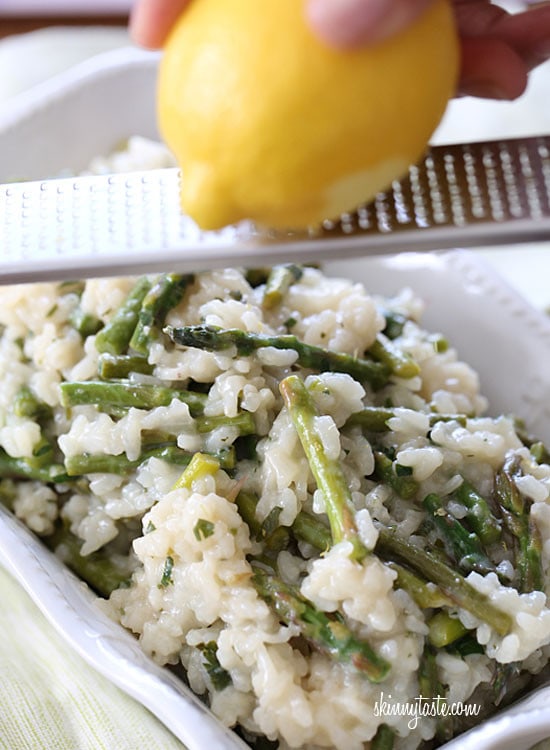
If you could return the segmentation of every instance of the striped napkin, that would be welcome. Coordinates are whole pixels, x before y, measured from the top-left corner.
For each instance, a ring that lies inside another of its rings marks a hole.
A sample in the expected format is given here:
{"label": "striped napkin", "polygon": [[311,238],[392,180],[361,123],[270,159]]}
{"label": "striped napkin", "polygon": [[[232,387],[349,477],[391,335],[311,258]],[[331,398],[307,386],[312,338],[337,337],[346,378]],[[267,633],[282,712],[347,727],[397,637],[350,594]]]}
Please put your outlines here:
{"label": "striped napkin", "polygon": [[10,575],[0,568],[0,725],[0,747],[9,750],[184,750],[184,746],[147,710],[89,667],[57,634],[24,591]]}

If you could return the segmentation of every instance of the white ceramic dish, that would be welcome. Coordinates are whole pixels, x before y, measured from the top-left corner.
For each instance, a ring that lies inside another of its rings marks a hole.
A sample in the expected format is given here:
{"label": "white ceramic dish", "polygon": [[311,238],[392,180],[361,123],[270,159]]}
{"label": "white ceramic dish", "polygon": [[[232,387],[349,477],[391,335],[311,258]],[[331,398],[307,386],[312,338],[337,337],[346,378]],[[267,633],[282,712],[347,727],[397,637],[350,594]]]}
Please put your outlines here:
{"label": "white ceramic dish", "polygon": [[[426,301],[425,326],[445,333],[462,356],[478,370],[493,413],[513,412],[525,419],[529,427],[550,442],[550,323],[543,314],[533,309],[474,254],[457,252],[438,255],[405,254],[398,257],[333,263],[326,270],[364,281],[369,290],[390,295],[404,286],[412,286]],[[156,72],[156,55],[129,50],[107,53],[15,98],[9,113],[0,118],[0,181],[16,178],[32,179],[59,173],[64,167],[80,170],[96,155],[108,153],[130,134],[157,137],[152,96]],[[88,590],[6,512],[0,509],[0,562],[15,574],[52,624],[90,664],[156,714],[190,750],[243,747],[232,734],[222,730],[205,709],[168,671],[158,668],[142,654],[133,638],[101,614]],[[546,693],[515,714],[485,725],[451,743],[453,750],[524,750],[550,734],[550,716],[543,708],[550,699]]]}
{"label": "white ceramic dish", "polygon": [[[522,415],[532,429],[538,428],[545,441],[550,439],[550,321],[526,303],[472,253],[456,252],[437,255],[408,254],[397,257],[367,259],[363,262],[335,264],[329,271],[353,276],[377,292],[391,294],[408,285],[427,298],[426,323],[447,335],[450,341],[457,344],[462,357],[480,367],[485,388],[495,412],[504,410]],[[191,750],[202,750],[206,747],[228,750],[244,746],[233,734],[222,729],[209,713],[168,670],[160,669],[141,652],[135,640],[100,611],[88,589],[61,565],[42,544],[0,507],[0,563],[16,576],[47,618],[88,663],[147,707]],[[550,734],[550,715],[546,707],[550,699],[548,690],[513,715],[507,714],[450,743],[449,750],[525,750]]]}

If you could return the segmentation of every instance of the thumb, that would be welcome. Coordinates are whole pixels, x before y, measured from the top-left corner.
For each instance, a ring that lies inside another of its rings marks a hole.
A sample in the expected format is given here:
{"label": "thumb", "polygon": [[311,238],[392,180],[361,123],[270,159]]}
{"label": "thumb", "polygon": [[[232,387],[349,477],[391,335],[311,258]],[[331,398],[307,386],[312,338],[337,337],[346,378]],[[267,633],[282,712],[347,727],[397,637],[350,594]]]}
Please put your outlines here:
{"label": "thumb", "polygon": [[339,47],[349,47],[378,42],[400,31],[415,20],[434,0],[307,0],[306,13],[310,25],[318,36],[332,46]]}

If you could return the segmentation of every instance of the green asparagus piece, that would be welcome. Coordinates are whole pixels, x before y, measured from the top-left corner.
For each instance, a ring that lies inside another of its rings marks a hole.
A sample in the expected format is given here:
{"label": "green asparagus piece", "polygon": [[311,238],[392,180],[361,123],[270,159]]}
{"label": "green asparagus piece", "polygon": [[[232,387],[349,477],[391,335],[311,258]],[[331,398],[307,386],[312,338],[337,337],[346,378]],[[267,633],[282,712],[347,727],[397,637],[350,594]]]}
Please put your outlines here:
{"label": "green asparagus piece", "polygon": [[468,632],[466,628],[458,618],[452,616],[446,611],[440,611],[431,617],[428,623],[429,632],[428,637],[431,644],[437,648],[442,648],[447,646],[461,638]]}
{"label": "green asparagus piece", "polygon": [[[332,543],[330,529],[315,516],[305,511],[300,511],[289,530],[296,540],[305,542],[322,552],[328,550]],[[235,500],[240,515],[248,526],[253,537],[258,540],[262,540],[265,527],[256,516],[256,510],[258,499],[252,492],[241,490]]]}
{"label": "green asparagus piece", "polygon": [[399,465],[394,462],[381,451],[374,451],[375,467],[374,477],[379,481],[390,486],[398,495],[404,499],[413,499],[418,492],[419,486],[415,479],[407,471],[400,473]]}
{"label": "green asparagus piece", "polygon": [[484,654],[484,648],[477,640],[473,634],[469,631],[466,635],[454,642],[446,649],[448,652],[457,654],[462,658],[471,654]]}
{"label": "green asparagus piece", "polygon": [[273,607],[275,612],[284,623],[297,625],[303,636],[317,648],[339,662],[352,664],[354,668],[363,674],[371,681],[376,683],[382,681],[388,674],[390,666],[383,658],[376,654],[367,642],[358,638],[349,629],[340,617],[317,610],[313,604],[299,593],[295,588],[287,584],[277,576],[268,572],[257,565],[253,565],[254,574],[252,580],[260,597]]}
{"label": "green asparagus piece", "polygon": [[[133,460],[128,459],[126,454],[115,455],[105,454],[91,454],[87,453],[66,457],[65,462],[65,471],[69,477],[98,473],[126,474],[134,470],[147,460],[154,457],[175,465],[187,466],[191,460],[193,454],[187,452],[174,445],[162,445],[158,446],[152,446],[143,451],[137,459]],[[219,461],[221,467],[225,469],[232,469],[235,465],[235,455],[233,449],[226,449],[215,454],[215,458]]]}
{"label": "green asparagus piece", "polygon": [[[345,426],[350,426],[357,425],[370,432],[387,432],[391,430],[387,422],[392,418],[397,416],[397,410],[386,407],[364,407],[362,410],[351,415],[347,421]],[[429,426],[432,427],[438,422],[456,421],[465,427],[467,418],[461,414],[446,414],[433,412],[429,414]]]}
{"label": "green asparagus piece", "polygon": [[246,269],[245,276],[247,281],[252,288],[255,288],[261,285],[266,283],[268,278],[271,271],[271,267],[262,267],[250,268]]}
{"label": "green asparagus piece", "polygon": [[179,478],[174,485],[172,489],[186,488],[191,489],[193,482],[206,476],[214,476],[220,468],[220,462],[213,456],[203,453],[195,453]]}
{"label": "green asparagus piece", "polygon": [[350,542],[353,548],[352,557],[360,561],[368,552],[360,540],[354,517],[355,512],[349,488],[338,460],[327,458],[321,438],[315,428],[316,407],[303,381],[297,375],[291,375],[280,382],[280,390],[309,463],[310,468],[318,487],[323,492],[334,544],[344,541]]}
{"label": "green asparagus piece", "polygon": [[64,466],[56,463],[50,463],[44,464],[31,458],[15,458],[8,455],[4,450],[0,449],[0,478],[7,478],[37,480],[46,483],[62,483],[67,480],[67,474]]}
{"label": "green asparagus piece", "polygon": [[541,464],[544,463],[550,463],[550,453],[544,443],[540,441],[536,441],[531,444],[529,448],[531,454],[537,463]]}
{"label": "green asparagus piece", "polygon": [[252,413],[246,411],[242,411],[233,417],[228,417],[224,415],[206,416],[197,416],[196,421],[197,431],[202,434],[211,432],[220,427],[231,427],[236,428],[241,436],[255,435],[256,429],[254,417]]}
{"label": "green asparagus piece", "polygon": [[[435,701],[445,701],[445,691],[439,679],[435,653],[432,648],[426,646],[423,653],[420,665],[418,678],[419,684],[419,693],[422,698]],[[436,737],[442,742],[449,740],[453,735],[453,719],[451,715],[443,715],[443,712],[437,710],[436,731]]]}
{"label": "green asparagus piece", "polygon": [[469,572],[473,570],[482,574],[495,571],[495,567],[484,552],[480,541],[476,534],[468,532],[458,519],[448,512],[439,496],[435,493],[431,493],[423,499],[423,504],[435,526],[439,531],[447,549],[459,567]]}
{"label": "green asparagus piece", "polygon": [[377,732],[370,744],[370,750],[393,750],[395,737],[395,733],[392,728],[385,724],[381,724],[378,728]]}
{"label": "green asparagus piece", "polygon": [[453,606],[453,601],[447,596],[433,583],[425,580],[406,568],[393,561],[387,561],[385,564],[397,573],[396,583],[397,587],[404,589],[421,609],[432,608],[439,608],[445,606]]}
{"label": "green asparagus piece", "polygon": [[420,373],[420,367],[408,354],[392,343],[391,339],[380,333],[376,338],[375,342],[369,347],[368,352],[374,359],[386,365],[390,371],[397,376],[402,378],[409,379],[414,377]]}
{"label": "green asparagus piece", "polygon": [[30,418],[37,421],[47,420],[52,418],[53,414],[52,408],[44,402],[40,401],[28,386],[22,386],[15,396],[13,403],[13,412],[16,416],[21,417]]}
{"label": "green asparagus piece", "polygon": [[304,511],[300,511],[297,515],[295,520],[290,530],[297,540],[307,543],[321,552],[327,551],[330,547],[332,543],[330,529],[316,517]]}
{"label": "green asparagus piece", "polygon": [[471,528],[477,535],[483,544],[489,545],[497,541],[501,535],[501,525],[499,521],[492,512],[486,499],[477,492],[474,487],[464,480],[458,489],[454,492],[455,499],[467,509],[466,518]]}
{"label": "green asparagus piece", "polygon": [[138,320],[130,341],[130,348],[143,355],[148,353],[152,343],[160,337],[168,313],[180,303],[189,285],[193,283],[195,277],[191,274],[182,275],[173,273],[168,273],[163,275],[157,280],[144,297],[139,313]]}
{"label": "green asparagus piece", "polygon": [[98,373],[99,377],[105,380],[119,379],[126,379],[132,373],[152,374],[154,370],[154,366],[150,364],[145,356],[124,354],[118,355],[112,355],[108,353],[104,353],[99,357],[98,364]]}
{"label": "green asparagus piece", "polygon": [[359,381],[368,383],[375,389],[379,389],[387,383],[390,372],[386,364],[366,359],[361,359],[351,355],[306,344],[291,334],[272,336],[246,332],[239,329],[224,329],[214,326],[200,326],[174,327],[168,326],[165,331],[175,344],[213,351],[220,351],[234,346],[239,356],[248,356],[258,349],[268,347],[285,350],[292,350],[298,353],[297,362],[303,367],[323,372],[346,372]]}
{"label": "green asparagus piece", "polygon": [[383,557],[388,554],[393,558],[397,557],[423,576],[437,585],[445,595],[449,597],[457,606],[468,611],[481,620],[487,623],[500,635],[506,635],[512,629],[512,618],[506,613],[495,607],[485,595],[479,592],[466,581],[464,577],[441,561],[430,552],[423,550],[397,535],[393,529],[379,526],[379,536],[376,550]]}
{"label": "green asparagus piece", "polygon": [[45,538],[46,542],[72,571],[80,578],[87,582],[98,594],[106,598],[116,589],[127,584],[131,576],[131,568],[129,563],[125,558],[117,566],[112,556],[102,549],[85,556],[81,555],[82,541],[73,534],[66,527],[57,530],[51,539]]}
{"label": "green asparagus piece", "polygon": [[208,395],[192,391],[174,389],[163,386],[123,381],[117,382],[95,381],[74,381],[61,383],[61,404],[67,408],[88,404],[97,405],[103,408],[114,407],[146,409],[146,410],[161,406],[168,406],[174,398],[184,402],[189,406],[190,412],[193,416],[201,415]]}
{"label": "green asparagus piece", "polygon": [[516,417],[514,420],[514,425],[517,435],[524,445],[529,448],[530,452],[538,463],[550,463],[550,453],[547,447],[529,432],[523,420]]}
{"label": "green asparagus piece", "polygon": [[522,592],[529,592],[535,590],[544,590],[544,576],[541,555],[541,542],[540,533],[531,519],[529,510],[514,480],[520,469],[513,459],[507,462],[502,470],[495,475],[495,497],[501,509],[504,523],[516,541],[516,567],[519,573],[519,587]]}
{"label": "green asparagus piece", "polygon": [[292,284],[300,280],[303,274],[303,267],[293,264],[275,265],[271,270],[267,279],[262,301],[263,308],[272,309],[281,303]]}
{"label": "green asparagus piece", "polygon": [[[515,693],[517,694],[519,688],[518,681],[518,677],[520,670],[519,664],[514,662],[505,664],[494,662],[493,667],[493,673],[490,685],[491,685],[494,705],[497,706],[502,702],[505,697],[510,698]],[[539,750],[544,750],[544,748],[539,748]]]}
{"label": "green asparagus piece", "polygon": [[124,302],[111,319],[97,334],[95,340],[96,349],[101,353],[107,352],[114,355],[122,354],[126,352],[131,338],[137,324],[139,315],[143,300],[152,285],[148,277],[142,277],[136,283]]}
{"label": "green asparagus piece", "polygon": [[249,527],[251,534],[251,536],[258,540],[261,538],[262,525],[256,515],[256,510],[258,499],[253,493],[243,490],[241,490],[238,494],[235,501],[238,510],[241,517]]}
{"label": "green asparagus piece", "polygon": [[80,334],[83,339],[95,334],[103,327],[102,321],[93,315],[90,314],[83,311],[81,307],[77,307],[70,316],[69,320],[74,329]]}

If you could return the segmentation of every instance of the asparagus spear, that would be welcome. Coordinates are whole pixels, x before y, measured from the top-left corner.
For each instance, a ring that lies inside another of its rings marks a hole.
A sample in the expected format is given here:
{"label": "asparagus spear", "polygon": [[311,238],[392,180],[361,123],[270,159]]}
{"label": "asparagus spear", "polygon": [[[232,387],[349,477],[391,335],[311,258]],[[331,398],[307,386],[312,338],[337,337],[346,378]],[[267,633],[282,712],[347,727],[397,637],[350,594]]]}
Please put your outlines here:
{"label": "asparagus spear", "polygon": [[37,421],[51,419],[53,415],[53,409],[47,404],[39,400],[29,387],[25,385],[19,390],[14,399],[12,408],[15,415],[21,417],[25,417],[33,419]]}
{"label": "asparagus spear", "polygon": [[[175,465],[187,466],[191,460],[193,454],[186,452],[174,444],[168,445],[151,446],[144,450],[136,460],[129,460],[125,454],[116,455],[104,454],[79,454],[65,458],[65,471],[69,477],[79,476],[87,474],[100,473],[126,474],[134,470],[150,458],[154,457]],[[233,449],[225,449],[214,454],[222,468],[231,469],[235,467],[235,455]]]}
{"label": "asparagus spear", "polygon": [[237,429],[240,436],[246,436],[255,434],[256,428],[254,418],[252,414],[246,411],[241,411],[233,417],[228,417],[224,415],[206,416],[200,416],[196,417],[196,427],[198,432],[202,434],[210,432],[221,427],[232,427]]}
{"label": "asparagus spear", "polygon": [[70,569],[80,578],[85,581],[99,594],[104,597],[108,597],[114,589],[127,584],[131,576],[131,571],[127,560],[118,565],[113,561],[113,557],[104,550],[99,550],[83,557],[81,551],[82,542],[67,527],[60,527],[51,538],[45,540],[48,544]]}
{"label": "asparagus spear", "polygon": [[375,467],[374,477],[381,482],[390,486],[398,495],[404,499],[411,499],[417,494],[419,486],[409,472],[400,473],[399,466],[381,451],[374,451]]}
{"label": "asparagus spear", "polygon": [[147,362],[147,358],[141,355],[127,355],[129,354],[113,355],[108,353],[104,353],[99,357],[98,364],[98,373],[99,377],[105,380],[116,379],[126,379],[131,372],[147,374],[152,374],[155,367]]}
{"label": "asparagus spear", "polygon": [[126,408],[134,407],[140,409],[152,409],[159,406],[168,406],[175,398],[188,404],[191,414],[195,416],[202,413],[208,395],[192,391],[174,389],[163,386],[124,381],[116,382],[94,381],[73,381],[62,383],[60,387],[61,393],[61,404],[67,408],[87,404],[97,405],[106,408],[110,406]]}
{"label": "asparagus spear", "polygon": [[338,460],[327,458],[322,441],[315,428],[316,407],[303,381],[297,375],[291,375],[280,382],[280,390],[308,460],[310,468],[318,487],[323,492],[334,544],[344,541],[350,542],[353,548],[352,557],[360,561],[368,552],[360,540],[354,517],[354,507],[349,489]]}
{"label": "asparagus spear", "polygon": [[506,613],[494,606],[488,598],[473,587],[458,573],[427,551],[423,550],[397,535],[394,530],[378,525],[379,535],[376,551],[382,556],[389,555],[400,559],[428,580],[434,582],[441,590],[447,596],[459,607],[465,609],[481,620],[487,623],[500,635],[506,635],[512,628],[512,618]]}
{"label": "asparagus spear", "polygon": [[452,616],[446,611],[440,611],[431,617],[428,623],[429,632],[428,637],[431,644],[437,648],[442,648],[447,646],[463,637],[468,632],[466,628],[458,618]]}
{"label": "asparagus spear", "polygon": [[161,276],[149,290],[143,300],[136,325],[129,344],[131,348],[143,355],[147,354],[152,343],[159,338],[168,313],[172,309],[177,306],[182,299],[188,286],[193,283],[195,277],[191,274],[182,275],[173,273],[168,273]]}
{"label": "asparagus spear", "polygon": [[213,456],[203,453],[195,453],[179,478],[174,485],[172,489],[186,488],[191,489],[193,482],[206,476],[214,476],[220,468],[220,462]]}
{"label": "asparagus spear", "polygon": [[387,366],[392,373],[399,377],[407,379],[413,378],[420,373],[420,367],[408,354],[392,343],[391,339],[380,333],[376,338],[374,342],[369,348],[369,354],[376,360],[381,362]]}
{"label": "asparagus spear", "polygon": [[[360,425],[363,429],[372,432],[387,432],[391,430],[387,422],[392,418],[397,416],[397,410],[387,407],[372,407],[364,407],[362,410],[351,415],[347,421],[346,426]],[[429,413],[429,422],[430,428],[439,422],[456,421],[463,426],[467,425],[465,415],[457,414]]]}
{"label": "asparagus spear", "polygon": [[393,561],[387,561],[385,564],[397,573],[396,584],[398,588],[402,588],[407,592],[420,608],[424,609],[429,608],[439,608],[445,606],[453,606],[453,601],[447,596],[433,583],[425,580],[406,568]]}
{"label": "asparagus spear", "polygon": [[241,489],[235,500],[238,511],[241,517],[249,527],[252,536],[257,539],[261,539],[261,531],[262,525],[256,516],[256,510],[258,499],[254,494]]}
{"label": "asparagus spear", "polygon": [[299,280],[303,274],[303,268],[294,264],[275,265],[271,270],[267,279],[262,301],[263,308],[270,309],[280,304],[292,284]]}
{"label": "asparagus spear", "polygon": [[395,737],[395,731],[386,724],[381,724],[378,728],[377,732],[370,745],[370,750],[393,750]]}
{"label": "asparagus spear", "polygon": [[249,356],[257,349],[268,347],[285,350],[292,350],[298,353],[298,362],[301,366],[315,370],[347,373],[359,381],[369,383],[375,390],[385,386],[390,373],[387,365],[367,359],[361,359],[348,354],[333,351],[316,346],[309,345],[289,334],[274,336],[246,332],[239,329],[224,329],[214,326],[200,326],[174,327],[168,326],[165,331],[175,344],[217,352],[234,346],[239,356]]}
{"label": "asparagus spear", "polygon": [[496,499],[501,509],[504,523],[515,539],[517,547],[516,558],[516,566],[519,573],[519,583],[521,592],[529,592],[535,590],[544,590],[544,577],[541,556],[541,542],[540,533],[530,518],[530,513],[514,479],[520,467],[512,460],[506,462],[501,471],[497,472],[495,479],[495,493]]}
{"label": "asparagus spear", "polygon": [[433,523],[439,531],[446,546],[459,567],[469,571],[474,570],[482,574],[494,571],[495,567],[484,552],[480,541],[476,534],[468,532],[458,519],[451,515],[444,506],[439,496],[435,493],[431,493],[423,499],[423,505],[428,512]]}
{"label": "asparagus spear", "polygon": [[[289,530],[292,535],[299,541],[305,542],[322,552],[328,550],[332,543],[330,529],[315,516],[305,511],[300,511]],[[252,536],[259,540],[263,538],[264,525],[256,518],[256,508],[259,500],[253,493],[242,490],[237,494],[236,503],[239,513],[249,528]]]}
{"label": "asparagus spear", "polygon": [[[419,684],[419,692],[423,699],[441,700],[445,701],[445,691],[439,679],[438,671],[436,661],[436,656],[432,648],[426,646],[424,650],[420,665],[418,678]],[[436,735],[439,740],[443,742],[449,740],[453,735],[453,719],[451,715],[443,715],[438,710],[436,724]]]}
{"label": "asparagus spear", "polygon": [[70,322],[74,329],[80,334],[83,339],[95,334],[102,328],[103,324],[97,317],[83,311],[81,307],[77,307],[70,316]]}
{"label": "asparagus spear", "polygon": [[387,675],[391,666],[383,658],[376,654],[367,642],[356,637],[339,617],[317,610],[314,605],[294,588],[275,575],[268,572],[256,564],[253,564],[254,574],[252,580],[258,593],[274,610],[281,620],[287,624],[296,624],[303,636],[316,648],[322,651],[341,663],[351,663],[355,669],[362,673],[372,682],[381,682]]}
{"label": "asparagus spear", "polygon": [[327,551],[331,545],[331,533],[324,523],[314,516],[304,511],[300,511],[297,515],[295,520],[291,528],[291,533],[299,540],[307,543],[322,552]]}
{"label": "asparagus spear", "polygon": [[67,474],[63,465],[55,463],[49,463],[45,466],[41,461],[36,461],[31,458],[15,458],[8,455],[4,450],[0,449],[0,478],[7,478],[37,480],[46,483],[63,483],[67,478]]}
{"label": "asparagus spear", "polygon": [[501,535],[501,525],[499,521],[492,512],[486,499],[477,492],[474,487],[464,480],[460,486],[455,492],[454,495],[458,502],[467,508],[466,518],[470,526],[477,535],[483,544],[489,545],[497,541]]}
{"label": "asparagus spear", "polygon": [[96,349],[101,353],[107,352],[114,355],[123,354],[127,349],[134,330],[137,324],[142,303],[145,296],[151,287],[151,283],[147,277],[142,277],[137,282],[122,305],[116,312],[111,320],[97,334],[95,340]]}

